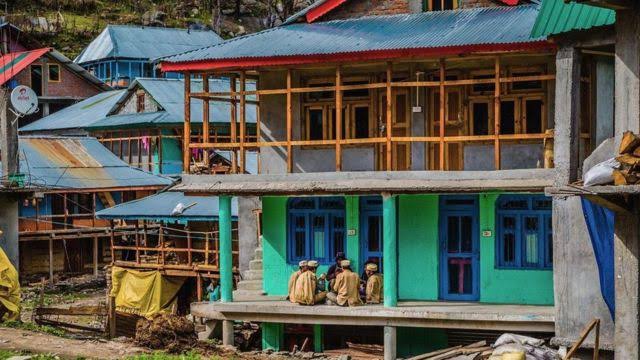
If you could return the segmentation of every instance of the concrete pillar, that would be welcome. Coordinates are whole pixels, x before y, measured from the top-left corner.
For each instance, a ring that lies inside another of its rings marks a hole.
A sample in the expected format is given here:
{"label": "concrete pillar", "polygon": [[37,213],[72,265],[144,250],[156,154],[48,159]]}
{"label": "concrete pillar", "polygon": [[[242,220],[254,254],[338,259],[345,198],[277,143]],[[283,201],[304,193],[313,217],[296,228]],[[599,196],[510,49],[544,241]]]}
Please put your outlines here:
{"label": "concrete pillar", "polygon": [[18,214],[18,197],[11,194],[0,194],[0,246],[3,250],[16,269],[19,271],[19,243],[18,239],[19,235]]}
{"label": "concrete pillar", "polygon": [[388,326],[384,326],[384,360],[395,360],[397,352],[397,331],[396,327]]}
{"label": "concrete pillar", "polygon": [[397,232],[397,197],[388,193],[383,193],[383,259],[384,307],[396,307],[398,299],[398,265],[397,261],[398,257]]}
{"label": "concrete pillar", "polygon": [[581,83],[580,79],[581,69],[581,55],[579,50],[573,47],[562,46],[556,56],[555,126],[554,135],[554,159],[556,171],[556,185],[560,186],[565,185],[578,179],[580,132],[580,113]]}
{"label": "concrete pillar", "polygon": [[616,150],[619,145],[623,133],[628,130],[636,133],[640,132],[640,9],[640,4],[635,4],[635,9],[617,11],[616,16],[615,76],[615,122]]}
{"label": "concrete pillar", "polygon": [[261,209],[261,203],[259,197],[238,197],[238,225],[239,251],[239,262],[238,266],[241,273],[249,269],[249,262],[255,257],[255,249],[259,247],[258,232],[258,226],[256,214],[256,210]]}
{"label": "concrete pillar", "polygon": [[231,196],[219,196],[219,240],[220,244],[219,248],[220,254],[219,258],[220,260],[219,268],[220,274],[221,298],[222,302],[233,302],[233,265],[232,261],[233,257],[232,252],[232,239],[231,216]]}
{"label": "concrete pillar", "polygon": [[640,296],[640,263],[638,259],[640,248],[639,243],[640,225],[636,200],[635,214],[616,214],[615,225],[614,250],[615,264],[615,295],[615,359],[640,359],[640,332],[639,328],[640,310],[640,304],[638,300]]}
{"label": "concrete pillar", "polygon": [[223,345],[232,346],[234,346],[234,328],[233,326],[234,324],[232,320],[223,320],[222,323],[222,339]]}

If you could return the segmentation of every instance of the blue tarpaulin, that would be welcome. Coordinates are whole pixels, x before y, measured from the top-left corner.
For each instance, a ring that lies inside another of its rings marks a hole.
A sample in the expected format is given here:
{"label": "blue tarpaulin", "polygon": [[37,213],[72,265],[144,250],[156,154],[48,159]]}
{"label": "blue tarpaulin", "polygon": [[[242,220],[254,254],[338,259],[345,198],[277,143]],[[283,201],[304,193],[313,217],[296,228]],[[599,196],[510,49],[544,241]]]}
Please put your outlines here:
{"label": "blue tarpaulin", "polygon": [[599,273],[601,293],[613,319],[615,319],[614,313],[615,309],[615,285],[614,262],[614,213],[610,210],[604,207],[598,205],[582,197],[582,206],[585,219],[590,236],[595,255]]}

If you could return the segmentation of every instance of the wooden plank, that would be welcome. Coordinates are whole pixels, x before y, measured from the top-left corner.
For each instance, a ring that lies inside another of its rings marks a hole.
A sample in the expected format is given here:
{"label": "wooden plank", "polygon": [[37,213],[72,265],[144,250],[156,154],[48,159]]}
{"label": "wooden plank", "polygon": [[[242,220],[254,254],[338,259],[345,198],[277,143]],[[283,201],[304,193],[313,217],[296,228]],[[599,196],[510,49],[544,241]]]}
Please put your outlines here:
{"label": "wooden plank", "polygon": [[52,285],[56,282],[54,281],[53,268],[53,239],[51,238],[50,237],[48,245],[49,257],[48,256],[49,264],[49,276],[50,282],[48,282]]}
{"label": "wooden plank", "polygon": [[93,244],[92,248],[93,252],[93,274],[96,278],[98,275],[98,236],[94,236],[93,239]]}
{"label": "wooden plank", "polygon": [[[586,339],[590,332],[595,328],[597,328],[596,333],[598,336],[596,343],[599,343],[599,332],[600,320],[598,319],[593,319],[582,331],[579,337],[577,342],[572,346],[563,359],[563,360],[567,360],[572,358],[572,357]],[[597,360],[599,356],[599,349],[597,346],[594,350],[594,354],[593,356],[594,360]]]}
{"label": "wooden plank", "polygon": [[[208,143],[210,138],[210,103],[209,99],[202,99],[203,103],[202,124],[202,130],[203,138],[202,142]],[[209,92],[209,73],[202,73],[203,85],[203,92]],[[203,151],[204,163],[207,168],[209,167],[209,153],[206,149]]]}
{"label": "wooden plank", "polygon": [[188,265],[191,265],[192,263],[192,241],[191,232],[188,226],[187,227],[187,251],[188,261]]}
{"label": "wooden plank", "polygon": [[103,316],[108,316],[108,308],[104,306],[86,305],[81,305],[79,306],[70,306],[69,308],[39,307],[34,310],[34,315],[39,316],[46,316],[50,315],[63,316],[94,316],[98,315]]}
{"label": "wooden plank", "polygon": [[386,163],[386,171],[392,171],[392,102],[392,85],[391,87],[393,73],[392,72],[392,63],[388,61],[386,72],[386,127],[385,131],[386,143],[386,157],[385,155]]}
{"label": "wooden plank", "polygon": [[[237,100],[235,96],[232,96],[232,100],[230,108],[231,113],[230,116],[230,143],[237,143],[237,109],[236,102]],[[238,165],[238,161],[237,156],[236,147],[233,147],[231,155],[231,173],[237,173]],[[230,76],[230,87],[231,91],[235,94],[236,88],[236,82],[237,80],[235,76]]]}
{"label": "wooden plank", "polygon": [[286,82],[287,89],[286,90],[286,121],[287,155],[287,172],[290,173],[293,171],[293,158],[291,140],[292,142],[292,91],[291,93],[292,83],[292,73],[291,69],[287,69]]}
{"label": "wooden plank", "polygon": [[444,82],[446,77],[445,61],[442,57],[440,60],[439,77],[440,84],[439,89],[439,135],[440,139],[439,150],[439,170],[445,170],[445,143],[444,139],[445,135],[445,100],[446,102],[445,86]]}
{"label": "wooden plank", "polygon": [[246,155],[245,151],[246,129],[246,95],[243,94],[246,88],[246,75],[245,71],[242,71],[240,77],[240,89],[241,93],[240,98],[240,137],[239,141],[240,143],[239,147],[240,155],[240,173],[245,173],[246,167]]}
{"label": "wooden plank", "polygon": [[495,73],[494,94],[494,160],[494,164],[495,170],[500,170],[501,166],[500,141],[499,134],[500,136],[501,114],[500,112],[501,108],[501,102],[500,98],[501,94],[500,87],[500,73],[501,69],[500,62],[500,58],[496,56],[494,66]]}
{"label": "wooden plank", "polygon": [[184,114],[183,137],[183,173],[189,173],[190,169],[190,164],[191,160],[190,155],[190,144],[191,124],[190,120],[191,114],[191,108],[190,104],[191,94],[191,73],[187,71],[184,74],[184,82],[185,86],[184,97]]}
{"label": "wooden plank", "polygon": [[340,66],[337,66],[335,74],[335,93],[336,119],[335,140],[336,138],[335,147],[335,164],[337,172],[341,171],[342,167],[342,156],[340,140],[342,136],[343,119],[342,118],[342,92],[341,88],[342,82],[341,70]]}
{"label": "wooden plank", "polygon": [[447,353],[454,350],[460,349],[462,348],[461,344],[456,346],[447,348],[434,351],[423,354],[408,358],[407,360],[422,360],[431,357]]}

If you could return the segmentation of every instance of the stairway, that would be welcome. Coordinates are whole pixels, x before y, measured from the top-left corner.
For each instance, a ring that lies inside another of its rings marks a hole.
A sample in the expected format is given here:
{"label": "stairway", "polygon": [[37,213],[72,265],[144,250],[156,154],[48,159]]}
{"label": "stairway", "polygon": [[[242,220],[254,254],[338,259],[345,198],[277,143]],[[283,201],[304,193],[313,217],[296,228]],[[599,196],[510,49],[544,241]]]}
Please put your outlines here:
{"label": "stairway", "polygon": [[237,290],[233,292],[234,301],[246,301],[259,300],[264,297],[263,284],[263,278],[262,247],[257,247],[254,251],[254,255],[253,260],[250,261],[248,270],[243,273],[242,280],[237,285]]}

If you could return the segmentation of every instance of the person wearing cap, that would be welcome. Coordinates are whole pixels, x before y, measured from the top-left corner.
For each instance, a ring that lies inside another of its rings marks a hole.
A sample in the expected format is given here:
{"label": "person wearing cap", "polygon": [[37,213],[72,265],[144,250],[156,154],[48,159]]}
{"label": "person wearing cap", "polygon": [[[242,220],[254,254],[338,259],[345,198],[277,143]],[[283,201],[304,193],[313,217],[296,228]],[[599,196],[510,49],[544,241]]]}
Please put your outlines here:
{"label": "person wearing cap", "polygon": [[365,300],[367,304],[380,304],[382,300],[383,296],[383,280],[382,275],[378,273],[378,265],[374,263],[370,263],[365,266],[365,271],[367,275],[367,280],[365,290]]}
{"label": "person wearing cap", "polygon": [[337,276],[342,270],[340,266],[341,261],[346,259],[345,254],[342,252],[337,252],[336,255],[335,259],[335,263],[330,266],[327,272],[326,279],[329,283],[329,288],[331,289],[332,288],[334,283]]}
{"label": "person wearing cap", "polygon": [[351,270],[351,264],[349,260],[345,259],[340,262],[341,272],[337,274],[335,281],[332,287],[332,291],[326,296],[331,302],[341,306],[354,306],[363,305],[359,295],[359,287],[360,279],[358,275]]}
{"label": "person wearing cap", "polygon": [[326,297],[326,292],[322,291],[318,288],[318,279],[316,275],[317,268],[319,264],[314,260],[307,261],[307,270],[302,273],[295,282],[295,289],[294,294],[295,302],[302,305],[312,305],[324,302]]}
{"label": "person wearing cap", "polygon": [[300,275],[307,270],[308,261],[304,260],[303,260],[299,262],[299,269],[292,274],[289,279],[288,286],[288,300],[293,303],[297,302],[294,295],[296,282]]}

